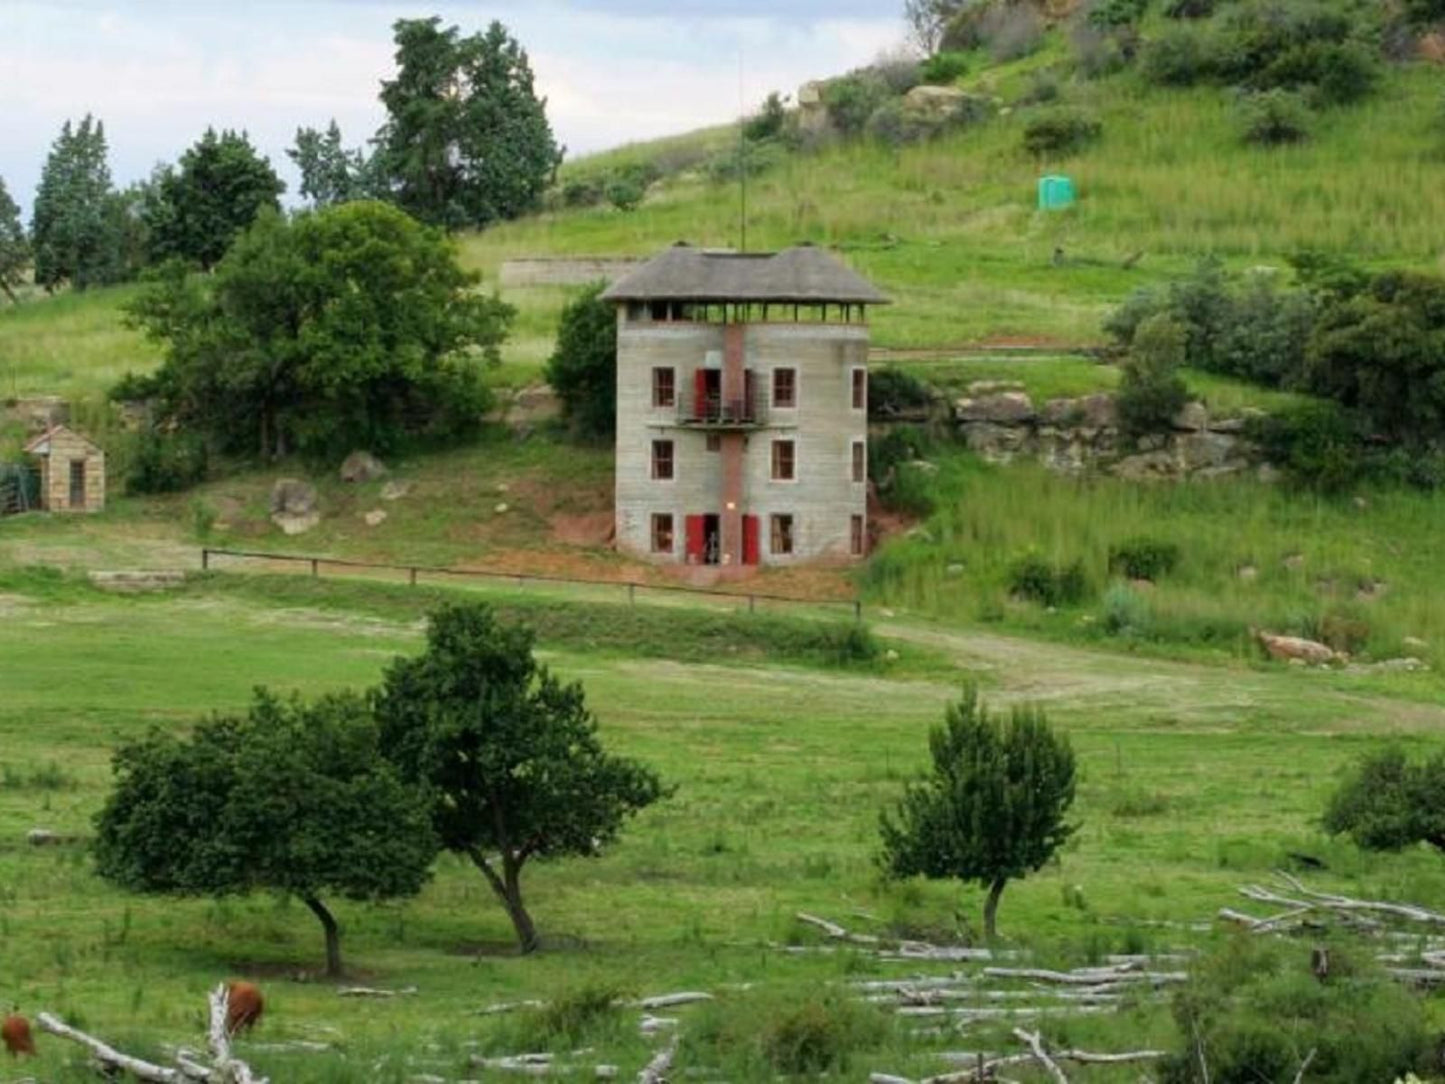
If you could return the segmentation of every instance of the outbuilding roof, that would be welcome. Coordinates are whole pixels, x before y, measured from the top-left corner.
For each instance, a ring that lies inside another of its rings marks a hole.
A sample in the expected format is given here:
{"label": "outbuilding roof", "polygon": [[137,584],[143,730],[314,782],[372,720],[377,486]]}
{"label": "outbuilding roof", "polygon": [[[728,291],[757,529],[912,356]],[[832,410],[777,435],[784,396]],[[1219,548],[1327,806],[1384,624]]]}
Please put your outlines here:
{"label": "outbuilding roof", "polygon": [[792,247],[776,253],[747,253],[702,249],[679,243],[622,277],[602,294],[603,299],[614,302],[649,301],[830,303],[887,304],[890,299],[860,275],[822,249],[809,245]]}
{"label": "outbuilding roof", "polygon": [[58,436],[69,437],[81,442],[94,454],[102,453],[102,449],[92,441],[63,425],[55,425],[40,434],[25,445],[24,449],[26,453],[42,456],[47,456],[51,454],[51,444],[54,438]]}

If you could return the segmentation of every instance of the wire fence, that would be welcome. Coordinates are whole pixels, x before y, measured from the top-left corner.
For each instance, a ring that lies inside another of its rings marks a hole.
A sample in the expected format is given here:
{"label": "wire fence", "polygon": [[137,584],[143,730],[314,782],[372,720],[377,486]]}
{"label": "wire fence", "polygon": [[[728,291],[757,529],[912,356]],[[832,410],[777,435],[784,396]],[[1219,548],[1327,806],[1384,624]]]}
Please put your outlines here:
{"label": "wire fence", "polygon": [[490,569],[463,569],[424,565],[365,561],[344,558],[208,547],[201,549],[201,568],[206,571],[216,570],[218,559],[278,563],[288,566],[303,565],[313,578],[322,578],[324,572],[342,576],[383,573],[402,579],[411,586],[417,586],[425,581],[451,583],[468,579],[510,583],[523,588],[533,584],[599,588],[625,593],[628,604],[636,605],[640,598],[652,594],[664,596],[686,596],[724,601],[735,607],[756,613],[760,608],[784,610],[798,608],[833,610],[847,610],[855,620],[862,620],[862,599],[820,599],[761,592],[733,591],[677,585],[664,585],[634,581],[561,576]]}

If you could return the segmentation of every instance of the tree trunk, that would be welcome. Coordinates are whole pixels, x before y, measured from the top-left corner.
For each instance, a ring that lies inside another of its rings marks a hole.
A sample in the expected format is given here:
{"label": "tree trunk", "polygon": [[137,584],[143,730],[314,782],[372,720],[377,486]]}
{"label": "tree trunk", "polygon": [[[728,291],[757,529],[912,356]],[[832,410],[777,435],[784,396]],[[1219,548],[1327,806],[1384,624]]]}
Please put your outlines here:
{"label": "tree trunk", "polygon": [[984,927],[986,941],[993,942],[996,938],[996,913],[1000,897],[1006,885],[1006,879],[1000,878],[994,880],[990,886],[984,908]]}
{"label": "tree trunk", "polygon": [[533,923],[523,903],[520,890],[520,875],[521,863],[505,853],[500,857],[503,869],[500,877],[486,858],[477,848],[469,848],[466,853],[483,874],[507,912],[518,938],[520,950],[524,956],[538,949],[539,940]]}
{"label": "tree trunk", "polygon": [[326,972],[328,977],[337,978],[342,975],[342,963],[339,936],[339,927],[333,915],[319,899],[309,894],[302,897],[308,907],[321,923],[325,932],[327,967]]}
{"label": "tree trunk", "polygon": [[539,947],[539,940],[533,922],[525,908],[521,896],[519,882],[515,872],[509,872],[506,881],[506,892],[503,901],[517,935],[521,953],[525,955],[533,952]]}

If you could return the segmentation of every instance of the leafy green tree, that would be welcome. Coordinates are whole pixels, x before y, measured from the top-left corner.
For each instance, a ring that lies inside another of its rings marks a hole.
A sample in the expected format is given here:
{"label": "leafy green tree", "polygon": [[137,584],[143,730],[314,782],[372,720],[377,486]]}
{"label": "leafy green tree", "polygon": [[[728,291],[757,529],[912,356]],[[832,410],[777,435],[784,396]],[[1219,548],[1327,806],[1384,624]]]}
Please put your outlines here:
{"label": "leafy green tree", "polygon": [[79,289],[120,279],[127,269],[119,258],[116,230],[121,223],[107,162],[107,149],[103,124],[87,114],[77,127],[66,121],[45,162],[33,207],[31,234],[36,282],[50,292],[66,282]]}
{"label": "leafy green tree", "polygon": [[626,819],[666,795],[656,775],[638,762],[606,753],[580,684],[563,685],[533,657],[534,634],[525,627],[501,624],[484,604],[458,604],[432,613],[424,654],[395,660],[373,698],[384,746],[406,778],[430,788],[434,826],[444,847],[473,861],[509,915],[524,954],[538,947],[537,932],[521,896],[521,872],[531,857],[590,856],[616,837]]}
{"label": "leafy green tree", "polygon": [[374,162],[359,149],[348,149],[343,146],[342,135],[337,122],[333,119],[324,133],[312,128],[298,128],[294,146],[286,151],[301,173],[300,193],[318,208],[365,198],[382,198],[385,194],[380,192],[373,176]]}
{"label": "leafy green tree", "polygon": [[528,56],[500,22],[493,22],[485,33],[463,37],[456,26],[443,29],[438,17],[395,22],[397,78],[383,82],[380,98],[389,116],[376,138],[379,170],[395,203],[423,221],[450,228],[484,226],[496,220],[513,218],[535,207],[562,157],[545,114],[545,100],[537,97]]}
{"label": "leafy green tree", "polygon": [[280,456],[295,452],[316,456],[339,455],[361,446],[383,454],[415,438],[454,439],[476,431],[489,402],[479,363],[494,360],[514,310],[495,298],[473,292],[479,277],[460,268],[453,244],[393,207],[363,200],[287,219],[269,212],[238,238],[211,276],[192,276],[180,264],[167,265],[131,307],[132,319],[168,348],[162,368],[148,381],[127,381],[126,393],[155,395],[169,416],[211,437],[222,450]]}
{"label": "leafy green tree", "polygon": [[989,889],[984,909],[985,934],[990,940],[996,936],[996,910],[1006,883],[1041,868],[1077,828],[1064,820],[1075,796],[1075,760],[1067,738],[1053,733],[1039,708],[1014,707],[1007,722],[991,716],[979,699],[976,687],[968,685],[959,703],[947,706],[943,724],[930,731],[931,774],[909,786],[894,810],[881,814],[882,865],[887,875],[972,880]]}
{"label": "leafy green tree", "polygon": [[1369,850],[1394,851],[1425,841],[1445,856],[1445,753],[1438,753],[1424,763],[1412,764],[1397,746],[1364,757],[1331,798],[1322,821],[1330,834],[1347,834],[1360,846]]}
{"label": "leafy green tree", "polygon": [[1430,443],[1445,430],[1445,279],[1420,273],[1388,272],[1377,276],[1364,292],[1326,307],[1314,329],[1307,352],[1305,382],[1308,390],[1360,411],[1380,435],[1405,443]]}
{"label": "leafy green tree", "polygon": [[30,247],[20,217],[19,207],[10,196],[2,178],[0,178],[0,290],[13,302],[18,301],[13,289],[23,283],[25,270],[30,266],[31,258]]}
{"label": "leafy green tree", "polygon": [[200,140],[182,155],[176,169],[164,170],[156,181],[156,198],[151,204],[150,241],[154,261],[177,258],[196,263],[204,269],[214,268],[237,235],[249,227],[263,208],[279,210],[279,196],[286,188],[265,157],[258,153],[245,133],[208,128]]}
{"label": "leafy green tree", "polygon": [[1128,358],[1124,362],[1117,397],[1117,407],[1121,429],[1132,436],[1168,432],[1173,421],[1188,400],[1188,392],[1179,371],[1185,361],[1188,330],[1184,324],[1169,314],[1159,314],[1145,319],[1136,329]]}
{"label": "leafy green tree", "polygon": [[219,715],[200,724],[188,738],[157,731],[120,748],[113,759],[117,782],[96,820],[95,858],[100,875],[125,889],[151,894],[219,897],[268,890],[300,899],[320,921],[325,934],[328,976],[341,974],[340,926],[323,898],[337,894],[353,900],[382,900],[414,896],[426,882],[437,849],[424,794],[404,784],[380,750],[376,724],[364,699],[345,693],[311,703],[279,700],[260,689],[246,715]]}
{"label": "leafy green tree", "polygon": [[556,345],[545,370],[547,380],[561,400],[564,415],[578,435],[589,438],[605,438],[615,433],[617,363],[616,308],[600,298],[606,283],[595,283],[565,305],[559,321]]}

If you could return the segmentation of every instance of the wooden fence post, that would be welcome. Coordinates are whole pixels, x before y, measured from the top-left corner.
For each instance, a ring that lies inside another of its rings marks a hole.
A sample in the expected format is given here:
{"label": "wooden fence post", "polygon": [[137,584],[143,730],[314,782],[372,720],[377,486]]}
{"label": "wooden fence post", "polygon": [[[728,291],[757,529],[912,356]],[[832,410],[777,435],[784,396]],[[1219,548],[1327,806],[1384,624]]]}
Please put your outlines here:
{"label": "wooden fence post", "polygon": [[414,566],[409,569],[409,580],[410,586],[416,587],[417,583],[417,570]]}
{"label": "wooden fence post", "polygon": [[861,622],[862,618],[862,607],[861,600],[855,600],[853,604],[855,620]]}
{"label": "wooden fence post", "polygon": [[628,585],[628,597],[629,605],[635,606],[635,583],[629,582]]}
{"label": "wooden fence post", "polygon": [[209,571],[209,558],[210,550],[204,546],[202,549],[201,559],[202,571]]}
{"label": "wooden fence post", "polygon": [[319,579],[319,564],[318,559],[313,558],[310,560],[312,576]]}

